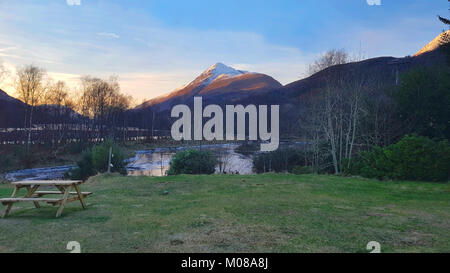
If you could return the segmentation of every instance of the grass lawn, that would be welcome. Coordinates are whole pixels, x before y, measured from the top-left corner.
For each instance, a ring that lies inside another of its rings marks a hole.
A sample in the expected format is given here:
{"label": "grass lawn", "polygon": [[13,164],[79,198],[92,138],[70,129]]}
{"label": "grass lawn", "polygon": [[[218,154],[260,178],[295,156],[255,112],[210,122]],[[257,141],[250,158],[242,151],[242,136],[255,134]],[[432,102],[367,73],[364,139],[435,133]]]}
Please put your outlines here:
{"label": "grass lawn", "polygon": [[[403,182],[381,182],[367,179],[308,175],[301,176],[268,174],[249,176],[185,176],[154,178],[144,177],[99,176],[92,178],[82,187],[82,191],[93,191],[94,195],[87,199],[88,209],[83,211],[79,203],[72,203],[67,206],[61,218],[55,219],[56,208],[46,205],[39,209],[28,203],[16,204],[8,218],[0,220],[0,252],[66,252],[67,241],[80,241],[82,252],[369,252],[365,249],[368,241],[379,241],[382,252],[450,252],[450,184]],[[10,197],[12,186],[0,185],[0,197]]]}

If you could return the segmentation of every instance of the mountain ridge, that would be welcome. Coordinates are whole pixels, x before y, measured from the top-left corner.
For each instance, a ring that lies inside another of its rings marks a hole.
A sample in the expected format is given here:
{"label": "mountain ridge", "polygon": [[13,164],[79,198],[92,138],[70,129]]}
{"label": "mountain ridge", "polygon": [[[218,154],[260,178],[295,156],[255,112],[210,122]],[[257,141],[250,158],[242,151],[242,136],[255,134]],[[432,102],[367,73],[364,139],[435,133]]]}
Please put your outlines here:
{"label": "mountain ridge", "polygon": [[165,110],[178,103],[189,104],[189,100],[196,96],[201,96],[206,100],[217,100],[219,96],[226,97],[234,96],[234,99],[250,96],[257,92],[265,92],[283,87],[280,83],[273,78],[264,74],[245,71],[235,69],[222,63],[216,63],[208,68],[188,84],[171,92],[147,101],[135,108],[140,109],[157,105],[159,111]]}
{"label": "mountain ridge", "polygon": [[419,56],[427,52],[435,51],[436,50],[443,45],[450,42],[450,30],[446,30],[448,31],[443,32],[436,37],[430,42],[426,45],[419,51],[412,56],[416,57]]}

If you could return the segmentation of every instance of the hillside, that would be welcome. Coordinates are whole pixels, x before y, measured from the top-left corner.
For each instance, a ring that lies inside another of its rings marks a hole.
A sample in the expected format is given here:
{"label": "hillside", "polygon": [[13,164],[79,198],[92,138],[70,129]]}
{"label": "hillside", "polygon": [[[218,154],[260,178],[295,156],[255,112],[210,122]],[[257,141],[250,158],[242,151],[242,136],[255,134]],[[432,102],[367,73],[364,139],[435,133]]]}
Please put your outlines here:
{"label": "hillside", "polygon": [[439,35],[428,44],[415,54],[414,56],[419,56],[425,53],[437,50],[438,48],[447,43],[450,42],[450,30],[447,30]]}
{"label": "hillside", "polygon": [[22,102],[8,95],[7,93],[0,89],[0,128],[17,127],[23,126],[24,120],[24,113],[26,105]]}
{"label": "hillside", "polygon": [[[18,128],[23,127],[25,120],[25,114],[27,105],[21,101],[8,95],[7,93],[0,89],[0,128]],[[35,108],[34,113],[34,117],[33,119],[35,124],[47,124],[59,122],[55,120],[55,115],[57,111],[67,117],[70,117],[73,123],[82,118],[81,116],[73,110],[67,107],[63,107],[52,105],[40,105]]]}

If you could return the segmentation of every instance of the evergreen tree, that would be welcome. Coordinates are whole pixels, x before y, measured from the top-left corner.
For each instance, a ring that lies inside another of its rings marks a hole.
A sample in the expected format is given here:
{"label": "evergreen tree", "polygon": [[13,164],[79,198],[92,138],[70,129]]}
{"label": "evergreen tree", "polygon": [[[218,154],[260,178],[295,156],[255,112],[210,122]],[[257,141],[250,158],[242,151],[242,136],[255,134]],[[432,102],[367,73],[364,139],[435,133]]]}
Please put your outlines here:
{"label": "evergreen tree", "polygon": [[[449,26],[450,29],[450,20],[446,18],[439,16],[438,15],[439,20],[445,24]],[[450,0],[447,1],[450,3]],[[449,10],[450,12],[450,9]]]}

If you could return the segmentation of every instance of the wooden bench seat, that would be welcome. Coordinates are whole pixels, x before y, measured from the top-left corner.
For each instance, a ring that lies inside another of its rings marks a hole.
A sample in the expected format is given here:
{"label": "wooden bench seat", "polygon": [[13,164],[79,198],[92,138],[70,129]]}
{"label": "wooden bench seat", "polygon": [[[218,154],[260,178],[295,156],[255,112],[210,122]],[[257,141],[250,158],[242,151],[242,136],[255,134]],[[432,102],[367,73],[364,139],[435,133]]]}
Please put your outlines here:
{"label": "wooden bench seat", "polygon": [[63,199],[44,198],[2,198],[0,201],[3,205],[8,204],[20,202],[44,202],[51,203],[58,202]]}
{"label": "wooden bench seat", "polygon": [[[38,197],[46,195],[51,195],[64,194],[58,191],[36,191],[35,193]],[[94,194],[91,192],[81,192],[82,195],[87,196]],[[77,192],[71,192],[68,194],[73,195],[77,195]]]}

